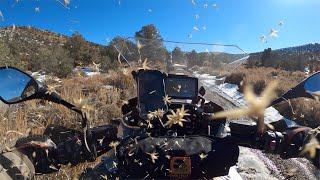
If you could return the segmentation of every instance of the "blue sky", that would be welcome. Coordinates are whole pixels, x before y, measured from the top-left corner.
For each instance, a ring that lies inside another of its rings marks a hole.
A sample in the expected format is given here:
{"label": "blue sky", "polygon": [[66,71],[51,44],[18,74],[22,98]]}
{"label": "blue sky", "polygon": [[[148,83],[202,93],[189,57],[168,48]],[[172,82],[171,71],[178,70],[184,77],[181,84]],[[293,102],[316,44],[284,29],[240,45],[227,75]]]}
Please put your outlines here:
{"label": "blue sky", "polygon": [[[196,5],[193,4],[191,0],[119,0],[99,0],[70,0],[69,9],[65,8],[56,0],[0,0],[0,10],[4,17],[4,21],[0,21],[0,26],[17,25],[29,25],[50,30],[68,35],[72,34],[72,31],[79,31],[87,40],[102,44],[106,44],[107,40],[117,35],[124,36],[133,36],[143,25],[151,23],[155,24],[164,38],[170,40],[203,42],[232,44],[236,44],[249,52],[260,51],[268,47],[275,49],[309,43],[320,42],[320,0],[194,0]],[[268,37],[268,35],[271,29],[279,30],[278,37]],[[260,42],[260,38],[264,34],[267,38],[267,43]],[[281,26],[278,25],[281,20],[285,23]],[[193,27],[197,27],[200,31],[195,31]],[[187,36],[192,33],[192,40]],[[194,17],[199,14],[198,20]],[[204,7],[207,2],[208,8]],[[40,11],[36,12],[38,6]],[[218,7],[213,7],[214,3]],[[206,30],[202,29],[205,25]]]}

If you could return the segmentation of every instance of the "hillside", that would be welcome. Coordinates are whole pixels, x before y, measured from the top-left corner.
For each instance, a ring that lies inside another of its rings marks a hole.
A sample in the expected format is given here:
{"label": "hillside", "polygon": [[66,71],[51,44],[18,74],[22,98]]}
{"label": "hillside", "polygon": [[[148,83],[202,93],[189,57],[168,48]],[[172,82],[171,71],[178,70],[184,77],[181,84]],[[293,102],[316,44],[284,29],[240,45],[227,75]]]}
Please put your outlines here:
{"label": "hillside", "polygon": [[[114,57],[108,47],[86,41],[81,35],[76,33],[69,37],[61,34],[35,28],[22,26],[12,26],[8,27],[0,28],[0,66],[5,65],[10,65],[18,67],[25,70],[37,71],[40,70],[48,71],[50,73],[56,73],[61,76],[65,76],[69,74],[76,65],[89,65],[93,62],[102,63],[102,69],[106,70],[114,67],[114,63],[110,60],[115,58]],[[56,71],[60,68],[59,72]]]}
{"label": "hillside", "polygon": [[320,44],[318,43],[312,43],[308,44],[299,46],[284,48],[276,50],[276,51],[286,53],[311,53],[309,52],[319,53],[320,51]]}
{"label": "hillside", "polygon": [[317,68],[313,68],[314,65],[319,66],[320,62],[320,44],[316,43],[314,44],[308,44],[300,46],[284,48],[281,49],[273,50],[270,48],[266,49],[262,52],[252,53],[250,56],[247,66],[250,67],[271,67],[278,68],[291,71],[304,71],[306,68],[311,69],[314,71],[320,70]]}
{"label": "hillside", "polygon": [[[0,65],[10,65],[18,67],[25,70],[33,71],[37,71],[41,70],[50,73],[64,77],[70,73],[75,66],[88,66],[94,64],[91,62],[101,63],[101,70],[105,71],[116,67],[118,62],[118,52],[111,46],[105,46],[86,41],[80,34],[75,34],[70,37],[61,34],[39,29],[33,27],[17,26],[11,26],[0,28]],[[169,60],[169,54],[173,53],[173,59],[185,61],[186,59],[191,67],[195,65],[202,66],[202,65],[211,66],[220,66],[224,63],[229,63],[236,59],[240,58],[244,55],[223,53],[215,54],[195,51],[185,52],[181,49],[177,48],[170,52],[165,48],[167,44],[161,43],[155,45],[157,41],[151,41],[152,43],[148,44],[148,41],[142,40],[145,44],[139,55],[135,40],[129,41],[121,37],[115,37],[110,44],[114,45],[116,44],[124,56],[130,61],[138,60],[140,55],[142,59],[148,58],[149,61],[159,61],[159,56],[161,60]],[[136,38],[145,38],[149,32],[157,32],[156,27],[150,26],[146,26],[146,28],[136,33],[141,34]],[[178,47],[179,44],[170,43],[169,45]],[[152,37],[161,39],[159,34],[159,37]]]}
{"label": "hillside", "polygon": [[[18,42],[22,44],[28,45],[32,45],[28,48],[36,47],[47,46],[51,47],[54,46],[64,46],[68,39],[72,38],[71,37],[58,33],[53,32],[46,30],[36,28],[29,26],[30,27],[24,26],[8,26],[10,27],[6,27],[0,28],[0,40],[3,40],[7,42]],[[86,41],[87,44],[91,46],[97,48],[101,48],[106,47],[92,42]]]}
{"label": "hillside", "polygon": [[27,43],[31,44],[38,46],[42,46],[47,45],[51,46],[56,45],[61,45],[63,46],[66,41],[68,37],[61,34],[56,33],[45,30],[42,30],[31,27],[19,26],[11,26],[9,27],[5,27],[0,29],[0,37],[3,41],[3,39],[10,41],[17,41],[23,43]]}

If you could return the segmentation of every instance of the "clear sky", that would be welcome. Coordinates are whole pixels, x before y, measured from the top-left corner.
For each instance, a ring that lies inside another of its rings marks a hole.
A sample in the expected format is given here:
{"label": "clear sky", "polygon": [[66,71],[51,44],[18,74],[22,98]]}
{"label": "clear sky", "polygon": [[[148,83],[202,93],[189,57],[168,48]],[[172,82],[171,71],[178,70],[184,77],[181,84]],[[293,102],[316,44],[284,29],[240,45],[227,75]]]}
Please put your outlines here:
{"label": "clear sky", "polygon": [[[170,40],[203,42],[232,44],[236,44],[249,52],[260,51],[268,47],[275,49],[309,43],[320,42],[320,0],[194,0],[194,4],[192,0],[71,0],[67,9],[57,0],[0,0],[0,10],[4,16],[4,21],[0,21],[0,26],[17,25],[29,25],[69,35],[74,31],[79,31],[87,40],[102,44],[106,44],[107,41],[118,35],[123,36],[133,36],[143,25],[151,23],[155,24],[164,38]],[[268,36],[272,28],[280,32],[273,34],[279,36],[275,37]],[[265,34],[267,43],[261,41],[259,38]],[[283,21],[283,25],[278,24]]]}

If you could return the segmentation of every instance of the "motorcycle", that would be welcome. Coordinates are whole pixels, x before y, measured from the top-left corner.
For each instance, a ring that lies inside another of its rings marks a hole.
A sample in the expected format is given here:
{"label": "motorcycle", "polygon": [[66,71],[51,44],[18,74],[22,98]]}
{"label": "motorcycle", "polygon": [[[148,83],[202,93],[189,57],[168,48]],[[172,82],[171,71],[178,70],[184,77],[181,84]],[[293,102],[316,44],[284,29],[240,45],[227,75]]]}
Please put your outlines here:
{"label": "motorcycle", "polygon": [[[201,179],[227,175],[231,166],[236,165],[239,155],[239,145],[264,150],[271,153],[283,153],[285,147],[287,155],[299,155],[297,147],[301,147],[301,144],[292,144],[287,148],[285,134],[269,130],[263,134],[257,133],[257,124],[246,125],[228,121],[224,118],[212,120],[212,114],[223,111],[222,107],[211,101],[206,101],[203,97],[205,93],[204,87],[198,87],[199,83],[197,78],[179,74],[167,74],[157,70],[142,69],[131,72],[136,82],[137,97],[131,99],[122,106],[123,117],[118,120],[113,120],[111,124],[97,127],[91,127],[87,115],[74,105],[60,97],[57,93],[48,91],[47,87],[36,80],[28,74],[14,67],[0,67],[0,100],[6,104],[15,104],[34,99],[41,99],[53,102],[64,106],[80,115],[83,132],[54,126],[44,132],[55,144],[55,150],[52,158],[38,164],[35,168],[43,172],[51,171],[48,164],[54,164],[58,168],[59,164],[65,164],[70,163],[75,164],[88,160],[92,161],[108,151],[109,156],[103,158],[101,162],[95,168],[87,170],[80,178],[85,179],[101,179],[105,177],[113,179],[150,179],[154,178],[161,179]],[[304,80],[296,86],[271,103],[270,107],[284,100],[301,97],[319,99],[320,83],[320,72],[317,72]],[[119,138],[118,133],[120,125],[123,130],[123,135]],[[226,131],[226,126],[230,127],[230,132]],[[110,147],[111,142],[114,148]]]}

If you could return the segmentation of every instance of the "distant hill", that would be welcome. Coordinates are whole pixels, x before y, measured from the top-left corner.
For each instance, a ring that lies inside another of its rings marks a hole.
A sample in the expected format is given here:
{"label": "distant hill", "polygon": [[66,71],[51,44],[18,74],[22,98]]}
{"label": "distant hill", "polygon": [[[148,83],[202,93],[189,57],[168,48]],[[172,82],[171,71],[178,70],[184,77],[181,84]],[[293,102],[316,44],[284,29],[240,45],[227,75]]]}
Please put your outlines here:
{"label": "distant hill", "polygon": [[2,40],[13,41],[17,41],[21,43],[34,44],[32,45],[42,46],[47,45],[51,46],[56,45],[64,45],[68,37],[61,34],[52,32],[45,30],[37,29],[32,27],[20,26],[10,26],[8,27],[0,28],[0,37]]}
{"label": "distant hill", "polygon": [[[101,63],[104,69],[108,69],[114,67],[115,64],[113,62],[116,57],[107,46],[103,46],[98,44],[87,41],[79,34],[75,34],[70,37],[57,33],[39,29],[33,27],[19,26],[11,26],[0,28],[0,66],[5,65],[11,65],[27,70],[37,71],[38,70],[43,70],[55,73],[62,73],[61,76],[65,76],[70,73],[75,66],[80,65],[84,65],[86,66],[92,64],[92,62]],[[58,69],[62,69],[66,72],[57,72]]]}
{"label": "distant hill", "polygon": [[[282,53],[288,53],[286,54],[295,53],[299,54],[308,53],[320,53],[320,44],[318,43],[309,43],[311,44],[307,44],[298,46],[284,48],[272,50],[273,52]],[[262,54],[264,52],[255,52],[250,54],[252,55]]]}
{"label": "distant hill", "polygon": [[[70,37],[59,33],[53,32],[46,30],[36,28],[29,26],[10,26],[6,27],[0,28],[0,38],[1,40],[5,39],[9,41],[18,41],[22,43],[33,44],[31,45],[40,46],[51,46],[58,45],[63,46]],[[86,41],[90,46],[97,47],[105,47],[102,45],[100,45],[92,42]]]}
{"label": "distant hill", "polygon": [[306,67],[307,69],[311,63],[314,64],[314,62],[320,62],[320,44],[316,43],[312,44],[309,44],[298,46],[279,49],[273,50],[270,48],[266,49],[262,52],[253,53],[251,54],[247,64],[248,67],[257,67],[261,66],[268,67],[274,67],[286,70],[293,71],[304,71]]}
{"label": "distant hill", "polygon": [[313,52],[318,53],[320,52],[320,44],[316,43],[312,43],[308,44],[299,46],[284,48],[275,50],[276,51],[286,53],[305,53],[303,52],[309,53]]}

